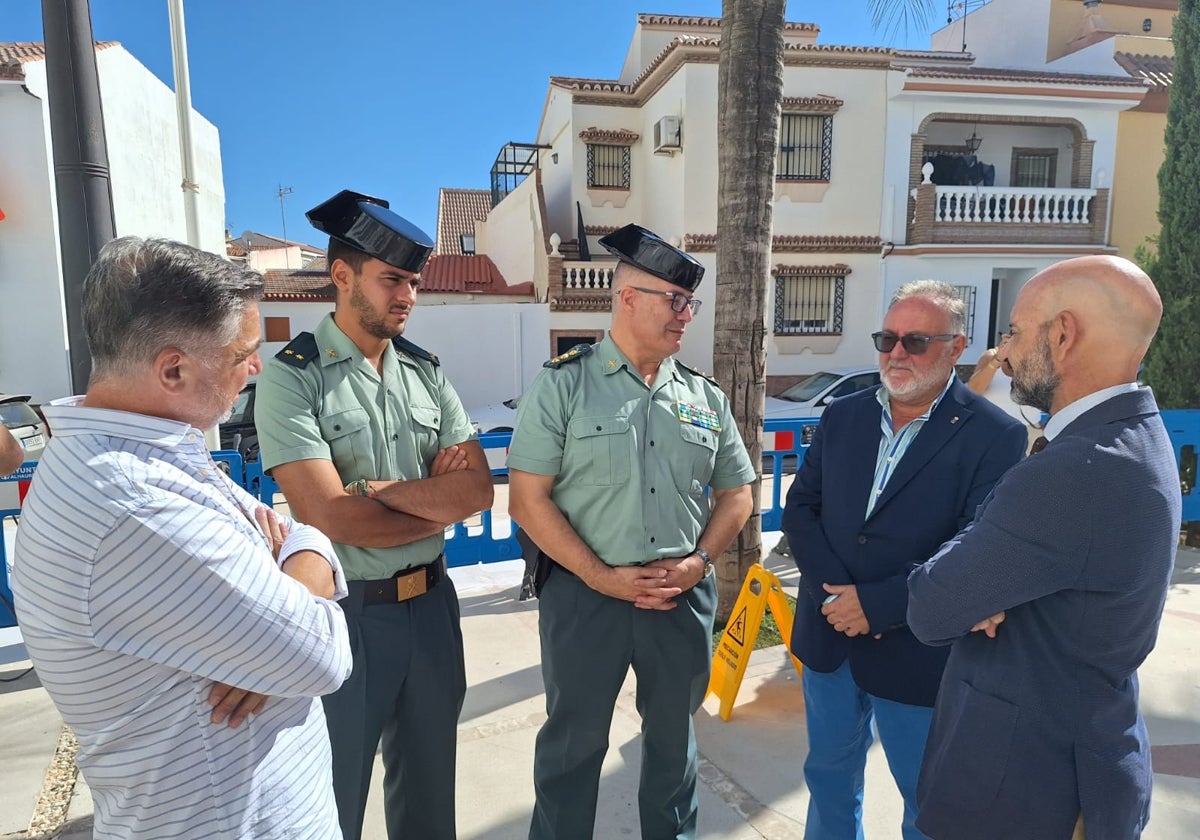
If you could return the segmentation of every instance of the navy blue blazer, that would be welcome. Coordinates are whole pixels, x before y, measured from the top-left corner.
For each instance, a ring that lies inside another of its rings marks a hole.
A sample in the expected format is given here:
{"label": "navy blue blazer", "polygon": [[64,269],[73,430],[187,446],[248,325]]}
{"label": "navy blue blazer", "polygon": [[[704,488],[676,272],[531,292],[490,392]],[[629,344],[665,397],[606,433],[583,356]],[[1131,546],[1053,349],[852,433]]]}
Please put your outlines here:
{"label": "navy blue blazer", "polygon": [[[1175,555],[1181,515],[1180,482],[1172,447],[1150,390],[1145,388],[1106,400],[1067,425],[1042,452],[1014,467],[997,485],[971,525],[910,577],[909,623],[917,637],[930,644],[952,644],[920,775],[918,828],[935,838],[1048,840],[1069,837],[1081,810],[1088,840],[1133,840],[1148,820],[1152,775],[1147,734],[1137,703],[1137,669],[1154,646]],[[969,631],[974,624],[1003,610],[1007,614],[994,639]]]}
{"label": "navy blue blazer", "polygon": [[[907,575],[971,520],[976,508],[1002,474],[1021,458],[1027,442],[1025,427],[956,379],[902,458],[868,519],[864,518],[881,440],[881,409],[871,388],[832,402],[823,415],[787,497],[781,525],[802,576],[790,648],[804,665],[817,672],[834,672],[848,657],[855,682],[871,695],[914,705],[933,706],[947,651],[920,644],[906,626]],[[851,639],[833,629],[819,609],[826,596],[822,584],[854,584],[872,633]]]}

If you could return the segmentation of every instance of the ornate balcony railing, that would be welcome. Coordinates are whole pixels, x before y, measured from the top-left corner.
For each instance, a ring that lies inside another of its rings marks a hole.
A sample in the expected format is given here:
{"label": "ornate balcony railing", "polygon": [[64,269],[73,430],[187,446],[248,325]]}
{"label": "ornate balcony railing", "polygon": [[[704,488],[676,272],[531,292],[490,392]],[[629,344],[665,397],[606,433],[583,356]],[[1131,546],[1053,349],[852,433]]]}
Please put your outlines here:
{"label": "ornate balcony railing", "polygon": [[616,262],[570,261],[564,261],[562,275],[563,290],[568,293],[580,291],[610,291],[612,287],[612,279],[616,266]]}
{"label": "ornate balcony railing", "polygon": [[1089,225],[1091,221],[1091,205],[1098,191],[1092,189],[1024,188],[1018,187],[937,186],[933,222],[950,222],[1003,223],[1008,224],[1066,224]]}

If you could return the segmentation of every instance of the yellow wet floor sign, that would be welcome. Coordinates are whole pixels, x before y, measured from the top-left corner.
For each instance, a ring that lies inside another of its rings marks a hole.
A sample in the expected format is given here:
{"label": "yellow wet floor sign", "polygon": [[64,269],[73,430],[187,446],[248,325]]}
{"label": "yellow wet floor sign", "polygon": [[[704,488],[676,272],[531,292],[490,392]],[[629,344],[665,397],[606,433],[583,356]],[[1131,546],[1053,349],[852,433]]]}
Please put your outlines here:
{"label": "yellow wet floor sign", "polygon": [[[712,664],[711,675],[706,696],[715,692],[720,699],[719,715],[725,722],[729,720],[734,702],[755,645],[765,611],[769,607],[784,640],[790,639],[793,621],[793,614],[778,578],[757,563],[749,569],[742,589],[730,615],[730,619],[717,645]],[[792,655],[792,662],[798,674],[801,670],[801,663]]]}

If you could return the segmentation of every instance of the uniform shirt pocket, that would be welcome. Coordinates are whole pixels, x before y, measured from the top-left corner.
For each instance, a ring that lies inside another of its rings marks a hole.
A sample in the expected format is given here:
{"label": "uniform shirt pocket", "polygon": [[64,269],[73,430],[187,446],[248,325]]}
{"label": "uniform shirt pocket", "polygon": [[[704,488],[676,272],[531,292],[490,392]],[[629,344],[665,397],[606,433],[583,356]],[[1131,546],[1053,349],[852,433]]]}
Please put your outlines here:
{"label": "uniform shirt pocket", "polygon": [[576,449],[577,462],[580,467],[578,481],[583,484],[607,486],[624,484],[630,480],[632,451],[632,434],[628,417],[599,417],[595,418],[577,418],[571,421],[569,428],[572,449]]}
{"label": "uniform shirt pocket", "polygon": [[343,478],[350,475],[351,479],[367,475],[372,460],[371,451],[370,419],[366,410],[360,407],[354,407],[319,417],[319,423],[322,436],[329,446],[332,461]]}
{"label": "uniform shirt pocket", "polygon": [[680,422],[681,452],[680,469],[673,470],[681,490],[688,490],[694,494],[697,482],[702,490],[706,487],[715,467],[715,460],[718,443],[717,433],[711,430]]}
{"label": "uniform shirt pocket", "polygon": [[424,405],[411,405],[410,413],[415,444],[422,463],[427,464],[436,454],[440,449],[441,410],[437,407]]}

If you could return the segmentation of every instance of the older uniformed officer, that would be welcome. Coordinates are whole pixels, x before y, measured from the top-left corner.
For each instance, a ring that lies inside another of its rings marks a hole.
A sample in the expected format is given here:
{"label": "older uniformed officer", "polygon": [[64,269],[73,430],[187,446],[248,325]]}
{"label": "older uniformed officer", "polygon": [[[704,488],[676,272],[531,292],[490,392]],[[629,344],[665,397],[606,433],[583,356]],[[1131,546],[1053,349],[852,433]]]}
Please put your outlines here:
{"label": "older uniformed officer", "polygon": [[336,309],[311,333],[302,333],[265,366],[257,385],[256,417],[263,467],[273,473],[297,518],[321,529],[335,541],[349,581],[349,596],[342,604],[349,626],[354,658],[353,674],[340,690],[324,698],[333,752],[335,792],[344,838],[359,839],[376,750],[382,738],[386,819],[389,838],[454,838],[456,723],[466,689],[458,601],[442,555],[444,527],[492,505],[490,472],[462,404],[433,356],[400,336],[415,305],[419,275],[433,246],[423,232],[389,210],[387,202],[346,190],[306,214],[315,227],[329,234],[328,267],[336,292]]}
{"label": "older uniformed officer", "polygon": [[631,664],[638,679],[638,708],[643,718],[643,751],[639,806],[643,839],[694,838],[697,817],[696,758],[692,717],[703,699],[709,677],[716,587],[711,564],[744,525],[753,507],[749,485],[756,474],[730,413],[729,402],[713,381],[672,358],[700,302],[691,296],[704,273],[701,264],[638,225],[629,225],[599,240],[619,261],[613,280],[613,315],[609,336],[594,346],[581,346],[551,361],[522,398],[509,454],[511,515],[554,563],[540,594],[540,633],[548,718],[537,738],[534,769],[536,801],[529,837],[538,840],[592,837],[598,784],[616,698]]}

